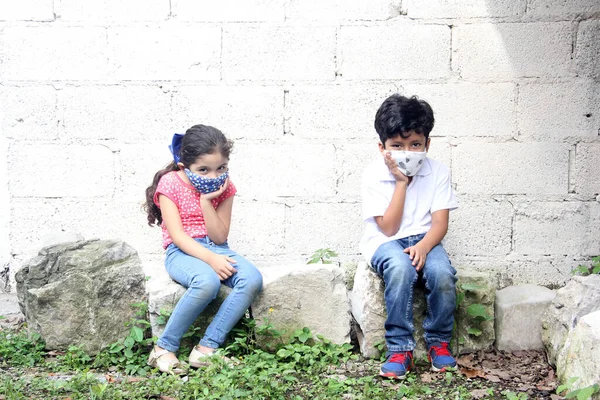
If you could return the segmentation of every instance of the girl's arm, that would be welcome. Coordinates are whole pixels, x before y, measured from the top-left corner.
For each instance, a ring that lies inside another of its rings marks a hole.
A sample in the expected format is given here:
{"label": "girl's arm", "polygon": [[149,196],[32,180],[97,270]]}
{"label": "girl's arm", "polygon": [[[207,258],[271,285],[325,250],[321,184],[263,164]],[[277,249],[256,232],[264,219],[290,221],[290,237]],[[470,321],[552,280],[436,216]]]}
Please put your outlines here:
{"label": "girl's arm", "polygon": [[212,200],[218,197],[227,190],[230,181],[227,179],[221,188],[217,191],[207,194],[200,195],[200,204],[203,214],[208,237],[216,244],[222,244],[227,240],[229,232],[232,212],[233,196],[229,197],[221,202],[216,210],[212,204]]}
{"label": "girl's arm", "polygon": [[192,238],[184,231],[178,208],[174,202],[166,196],[159,194],[159,201],[162,217],[170,236],[177,247],[188,255],[195,257],[209,264],[217,274],[221,280],[226,279],[237,271],[229,264],[237,262],[229,257],[216,254],[207,249]]}

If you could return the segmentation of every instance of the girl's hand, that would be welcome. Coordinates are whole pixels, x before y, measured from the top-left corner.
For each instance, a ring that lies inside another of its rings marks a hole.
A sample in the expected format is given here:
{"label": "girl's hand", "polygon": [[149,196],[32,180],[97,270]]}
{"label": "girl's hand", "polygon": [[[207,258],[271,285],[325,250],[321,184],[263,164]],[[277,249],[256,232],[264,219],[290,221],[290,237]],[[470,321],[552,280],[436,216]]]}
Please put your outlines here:
{"label": "girl's hand", "polygon": [[391,154],[388,150],[383,152],[384,161],[390,172],[393,175],[397,182],[405,182],[407,185],[409,182],[409,178],[400,171],[397,164],[396,160],[392,158]]}
{"label": "girl's hand", "polygon": [[207,262],[210,266],[217,274],[221,280],[225,280],[230,277],[237,272],[235,268],[230,264],[235,264],[236,262],[235,260],[229,257],[217,254],[213,254],[215,255]]}
{"label": "girl's hand", "polygon": [[425,264],[428,252],[420,242],[415,245],[404,249],[404,253],[409,254],[409,258],[412,260],[412,264],[418,272],[422,269]]}
{"label": "girl's hand", "polygon": [[222,194],[227,190],[229,182],[229,177],[228,177],[223,184],[217,191],[206,194],[201,194],[201,197],[200,195],[201,200],[205,200],[209,201],[214,199],[218,197]]}

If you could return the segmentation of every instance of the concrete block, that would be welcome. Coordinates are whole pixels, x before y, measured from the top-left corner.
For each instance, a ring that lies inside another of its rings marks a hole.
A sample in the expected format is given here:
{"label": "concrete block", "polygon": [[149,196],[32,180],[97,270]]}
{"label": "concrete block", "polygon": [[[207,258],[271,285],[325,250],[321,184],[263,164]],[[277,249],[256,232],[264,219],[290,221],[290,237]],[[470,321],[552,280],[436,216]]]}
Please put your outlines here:
{"label": "concrete block", "polygon": [[335,28],[328,27],[232,25],[224,28],[222,50],[222,63],[223,79],[228,82],[242,80],[265,81],[273,81],[292,80],[296,81],[317,80],[333,80],[335,76]]}
{"label": "concrete block", "polygon": [[532,350],[543,349],[544,345],[541,338],[541,317],[557,294],[553,291],[545,287],[529,284],[518,286],[510,286],[496,292],[495,309],[495,323],[496,345],[497,349],[505,351],[522,350]]}
{"label": "concrete block", "polygon": [[[235,86],[213,87],[184,86],[177,88],[173,95],[173,110],[172,115],[174,127],[179,127],[181,133],[192,125],[200,123],[214,126],[221,130],[231,139],[265,139],[272,140],[283,135],[283,118],[284,96],[282,88],[278,87],[252,86]],[[235,145],[233,158],[239,153],[244,151],[243,147]]]}
{"label": "concrete block", "polygon": [[584,16],[591,16],[595,13],[600,12],[600,4],[595,0],[575,0],[571,1],[557,0],[528,0],[527,5],[527,16],[536,18],[541,17],[556,17],[562,19],[573,19]]}
{"label": "concrete block", "polygon": [[358,243],[364,228],[361,213],[361,205],[357,203],[314,203],[310,204],[299,204],[289,207],[287,211],[285,233],[286,250],[288,254],[303,254],[308,257],[316,250],[322,248],[329,248],[339,254],[356,254],[358,250]]}
{"label": "concrete block", "polygon": [[[4,61],[0,66],[0,75],[5,80],[96,80],[106,78],[108,70],[108,56],[106,36],[106,29],[101,27],[84,27],[34,26],[28,27],[14,26],[4,28],[0,37],[2,44],[0,48],[0,58]],[[22,50],[27,47],[27,51]]]}
{"label": "concrete block", "polygon": [[383,101],[389,96],[400,89],[394,84],[375,84],[368,85],[357,84],[353,85],[301,86],[291,86],[285,98],[286,132],[296,137],[309,138],[322,138],[333,139],[341,137],[348,139],[368,139],[377,137],[373,124],[377,110]]}
{"label": "concrete block", "polygon": [[508,254],[511,250],[512,221],[514,212],[511,204],[505,201],[483,200],[461,200],[458,208],[450,213],[449,232],[446,236],[444,246],[448,252],[467,254],[471,256],[502,256]]}
{"label": "concrete block", "polygon": [[75,197],[84,198],[109,196],[113,193],[115,186],[114,155],[108,148],[102,145],[77,145],[61,146],[53,144],[35,144],[31,142],[12,145],[9,152],[9,191],[13,197]]}
{"label": "concrete block", "polygon": [[487,23],[462,25],[455,28],[455,41],[453,62],[462,78],[501,79],[532,77],[546,77],[573,76],[571,55],[572,37],[571,22],[537,22],[535,23],[503,23],[497,24]]}
{"label": "concrete block", "polygon": [[362,175],[365,168],[374,160],[381,156],[379,152],[377,143],[379,139],[375,139],[376,134],[373,130],[372,140],[362,140],[358,143],[345,143],[340,146],[336,145],[336,190],[337,198],[348,199],[351,201],[360,202],[361,200],[360,188],[362,183]]}
{"label": "concrete block", "polygon": [[[265,143],[255,144],[237,142],[237,152],[231,157],[230,164],[231,173],[235,175],[237,191],[244,200],[253,199],[271,199],[275,197],[299,197],[315,199],[328,197],[335,195],[335,147],[330,144],[306,143],[296,142],[292,144],[288,142],[269,144]],[[261,171],[259,180],[256,171]]]}
{"label": "concrete block", "polygon": [[568,144],[544,143],[516,143],[470,143],[460,144],[453,149],[453,161],[452,166],[453,180],[457,185],[456,189],[458,193],[478,194],[509,194],[566,195],[568,191],[568,176],[569,148]]}
{"label": "concrete block", "polygon": [[[518,255],[500,263],[494,262],[497,265],[495,269],[498,277],[499,286],[503,287],[512,285],[533,284],[556,288],[564,286],[570,278],[573,267],[583,261],[575,260],[573,256],[566,256],[559,254],[555,254],[551,256],[526,256]],[[485,263],[492,268],[491,263]]]}
{"label": "concrete block", "polygon": [[165,145],[169,144],[171,139],[170,134],[174,128],[171,119],[171,95],[156,86],[88,86],[68,87],[61,91],[60,102],[65,138],[95,140],[116,139],[122,143],[132,143],[137,144],[160,140],[164,140]]}
{"label": "concrete block", "polygon": [[228,241],[231,248],[235,251],[253,261],[252,255],[270,256],[284,253],[285,241],[283,240],[285,231],[285,204],[261,203],[249,201],[245,201],[236,198],[234,201],[230,231]]}
{"label": "concrete block", "polygon": [[339,29],[338,38],[338,66],[339,74],[345,79],[428,79],[445,78],[450,75],[450,46],[451,30],[447,25],[421,25],[410,22],[395,22],[364,26],[343,26]]}
{"label": "concrete block", "polygon": [[111,28],[109,32],[109,42],[114,55],[113,63],[115,78],[125,80],[181,80],[218,81],[220,77],[221,35],[221,28],[217,26],[200,25],[196,26],[175,25],[177,26],[145,27],[133,27]]}
{"label": "concrete block", "polygon": [[[600,78],[600,20],[590,20],[588,21],[582,21],[579,26],[579,30],[577,36],[577,45],[575,51],[576,68],[579,76],[585,76],[593,78]],[[598,3],[596,3],[596,7],[599,8]]]}
{"label": "concrete block", "polygon": [[572,175],[572,181],[574,185],[575,193],[586,196],[595,197],[600,194],[600,168],[597,167],[600,165],[600,144],[596,143],[578,143],[576,148],[575,157],[574,171]]}
{"label": "concrete block", "polygon": [[219,3],[190,0],[178,0],[174,5],[174,13],[177,20],[188,21],[213,22],[283,22],[285,17],[284,6],[284,0],[237,0],[229,1],[226,6]]}
{"label": "concrete block", "polygon": [[52,21],[55,19],[54,10],[54,0],[24,0],[22,1],[14,2],[6,1],[0,3],[0,21],[12,21],[16,20],[29,21]]}
{"label": "concrete block", "polygon": [[61,21],[112,22],[155,21],[166,20],[170,14],[170,0],[128,0],[124,1],[116,0],[98,0],[91,2],[83,2],[75,0],[61,0],[58,7],[57,13]]}
{"label": "concrete block", "polygon": [[521,16],[525,13],[526,5],[526,0],[515,0],[499,2],[483,2],[475,0],[459,1],[461,2],[442,0],[407,0],[403,2],[403,9],[408,17],[413,18],[423,18],[427,19],[436,18],[454,18],[463,20],[471,18],[492,18],[515,17]]}
{"label": "concrete block", "polygon": [[514,245],[514,251],[519,254],[548,255],[556,255],[560,254],[582,256],[592,256],[600,254],[600,243],[598,239],[600,235],[600,203],[566,202],[537,202],[520,204],[516,208],[513,237]]}
{"label": "concrete block", "polygon": [[25,140],[55,140],[58,135],[59,118],[57,114],[57,91],[51,86],[0,86],[0,93],[3,111],[0,115],[1,131],[5,137],[14,139],[18,141]]}
{"label": "concrete block", "polygon": [[445,83],[443,84],[410,84],[404,85],[404,93],[409,94],[416,94],[420,98],[427,101],[433,108],[436,122],[432,135],[460,137],[511,137],[517,134],[516,86],[511,83],[488,83],[484,84],[462,83]]}
{"label": "concrete block", "polygon": [[[565,345],[567,349],[566,355],[563,362],[557,365],[557,374],[561,382],[566,383],[572,378],[576,378],[571,387],[572,390],[579,389],[598,384],[600,377],[600,346],[597,345],[600,343],[600,311],[596,311],[582,317],[575,328],[570,332]],[[597,399],[599,395],[595,393],[593,399]]]}
{"label": "concrete block", "polygon": [[350,2],[342,0],[328,0],[316,2],[309,0],[291,0],[286,3],[286,20],[296,21],[297,20],[310,20],[329,21],[343,20],[362,21],[387,20],[395,17],[399,15],[400,0],[395,0],[391,1],[387,0],[376,0],[368,2]]}
{"label": "concrete block", "polygon": [[117,200],[124,201],[142,203],[145,199],[145,190],[152,182],[155,173],[164,168],[172,161],[172,156],[167,146],[171,143],[165,134],[165,140],[158,142],[145,140],[140,137],[140,144],[120,144],[118,147],[118,165],[117,169],[118,173],[115,196]]}
{"label": "concrete block", "polygon": [[[252,304],[253,317],[260,323],[267,321],[273,325],[276,329],[285,331],[284,336],[278,340],[284,343],[296,330],[308,327],[313,335],[322,335],[336,344],[350,343],[350,309],[344,279],[343,270],[336,265],[330,264],[296,265],[288,264],[275,268],[271,268],[261,271],[263,275],[263,289]],[[257,343],[267,346],[273,344],[273,339],[258,335]]]}
{"label": "concrete block", "polygon": [[600,105],[597,100],[600,96],[600,84],[589,80],[578,80],[573,82],[545,84],[525,84],[519,86],[519,100],[518,104],[520,135],[529,138],[541,141],[563,142],[567,137],[586,138],[591,139],[597,137],[600,124]]}

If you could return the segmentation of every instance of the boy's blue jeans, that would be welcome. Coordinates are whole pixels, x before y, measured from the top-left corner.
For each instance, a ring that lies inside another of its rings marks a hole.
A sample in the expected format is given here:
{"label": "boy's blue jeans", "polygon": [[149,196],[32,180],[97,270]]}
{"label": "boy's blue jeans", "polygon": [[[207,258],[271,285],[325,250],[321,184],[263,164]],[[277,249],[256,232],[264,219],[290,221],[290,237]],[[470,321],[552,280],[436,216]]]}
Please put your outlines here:
{"label": "boy's blue jeans", "polygon": [[408,255],[403,250],[418,243],[425,235],[421,234],[387,242],[380,246],[371,259],[371,267],[383,278],[385,285],[385,290],[384,294],[387,311],[387,317],[385,325],[388,352],[412,351],[415,347],[413,317],[413,297],[415,285],[420,277],[424,283],[427,306],[427,314],[423,324],[425,341],[429,344],[437,342],[450,342],[453,327],[456,298],[455,284],[457,280],[455,276],[456,271],[452,266],[444,248],[439,244],[432,249],[427,256],[424,266],[418,274]]}
{"label": "boy's blue jeans", "polygon": [[230,249],[226,243],[219,245],[212,242],[208,237],[194,239],[212,252],[230,257],[238,262],[231,265],[238,271],[222,282],[216,273],[208,264],[183,252],[174,243],[168,246],[166,252],[165,266],[171,278],[187,289],[172,312],[164,331],[157,343],[160,347],[172,352],[177,352],[182,337],[209,303],[216,298],[222,283],[233,289],[220,307],[206,331],[204,336],[200,341],[200,345],[212,348],[217,348],[224,343],[227,335],[244,314],[262,287],[262,276],[256,267],[247,260]]}

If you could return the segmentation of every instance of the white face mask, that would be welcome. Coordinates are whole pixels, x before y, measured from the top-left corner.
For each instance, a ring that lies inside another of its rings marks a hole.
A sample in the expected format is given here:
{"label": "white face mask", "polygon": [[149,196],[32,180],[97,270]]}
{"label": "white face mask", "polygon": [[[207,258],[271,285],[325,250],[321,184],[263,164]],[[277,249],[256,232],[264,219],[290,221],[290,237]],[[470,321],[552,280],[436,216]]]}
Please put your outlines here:
{"label": "white face mask", "polygon": [[399,151],[390,151],[392,158],[396,160],[399,170],[405,175],[410,177],[416,175],[416,174],[422,166],[427,155],[427,152]]}

